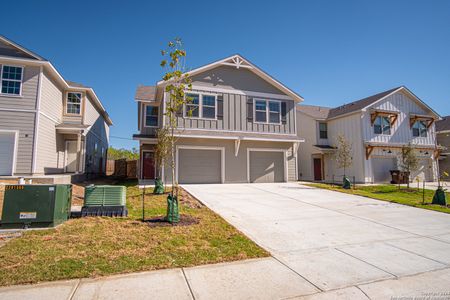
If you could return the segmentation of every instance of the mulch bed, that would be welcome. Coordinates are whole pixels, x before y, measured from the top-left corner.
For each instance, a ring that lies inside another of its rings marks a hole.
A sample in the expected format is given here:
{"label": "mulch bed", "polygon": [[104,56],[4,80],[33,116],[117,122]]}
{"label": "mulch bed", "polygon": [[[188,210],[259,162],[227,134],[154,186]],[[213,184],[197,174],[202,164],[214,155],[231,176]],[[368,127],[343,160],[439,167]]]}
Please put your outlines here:
{"label": "mulch bed", "polygon": [[158,227],[179,226],[185,226],[194,225],[199,223],[198,219],[188,215],[181,214],[180,217],[180,221],[176,223],[169,223],[165,218],[160,216],[153,218],[145,220],[146,223],[151,227]]}

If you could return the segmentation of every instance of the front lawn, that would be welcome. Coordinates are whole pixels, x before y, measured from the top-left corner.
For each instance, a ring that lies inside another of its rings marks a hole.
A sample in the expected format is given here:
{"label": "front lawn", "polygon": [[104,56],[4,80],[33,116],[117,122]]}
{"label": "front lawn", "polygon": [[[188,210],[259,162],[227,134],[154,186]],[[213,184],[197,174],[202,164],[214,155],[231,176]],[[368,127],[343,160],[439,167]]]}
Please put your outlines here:
{"label": "front lawn", "polygon": [[[395,185],[384,185],[358,186],[354,189],[346,190],[339,186],[329,184],[317,183],[312,183],[310,184],[305,184],[308,186],[325,189],[363,196],[380,200],[392,202],[441,212],[450,213],[450,207],[448,206],[432,205],[431,202],[434,194],[434,190],[425,189],[425,202],[423,205],[423,190],[412,187],[408,190],[404,187],[399,188]],[[449,202],[449,193],[446,193]]]}
{"label": "front lawn", "polygon": [[[193,199],[180,202],[180,213],[198,219],[198,224],[186,226],[150,226],[140,221],[142,214],[141,190],[137,188],[134,182],[127,187],[127,204],[129,211],[129,218],[100,218],[100,217],[72,219],[55,229],[32,231],[25,232],[22,237],[11,240],[0,249],[0,285],[22,284],[73,278],[92,277],[123,273],[178,267],[184,267],[268,256],[269,254],[213,212]],[[147,218],[164,215],[166,208],[166,195],[153,196],[148,189],[145,208]]]}

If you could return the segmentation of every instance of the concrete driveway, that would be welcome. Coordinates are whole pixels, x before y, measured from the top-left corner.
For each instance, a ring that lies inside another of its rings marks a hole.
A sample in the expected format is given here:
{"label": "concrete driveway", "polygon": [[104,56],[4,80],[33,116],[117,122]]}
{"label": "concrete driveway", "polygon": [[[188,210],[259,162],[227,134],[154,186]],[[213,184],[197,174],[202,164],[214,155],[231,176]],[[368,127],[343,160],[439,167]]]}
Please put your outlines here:
{"label": "concrete driveway", "polygon": [[[271,252],[274,258],[320,292],[311,297],[337,297],[341,298],[382,299],[394,296],[407,296],[442,295],[450,297],[450,215],[329,191],[307,187],[296,183],[276,184],[184,185],[185,189],[252,239],[261,246]],[[210,277],[211,282],[224,279],[218,274],[218,278]]]}

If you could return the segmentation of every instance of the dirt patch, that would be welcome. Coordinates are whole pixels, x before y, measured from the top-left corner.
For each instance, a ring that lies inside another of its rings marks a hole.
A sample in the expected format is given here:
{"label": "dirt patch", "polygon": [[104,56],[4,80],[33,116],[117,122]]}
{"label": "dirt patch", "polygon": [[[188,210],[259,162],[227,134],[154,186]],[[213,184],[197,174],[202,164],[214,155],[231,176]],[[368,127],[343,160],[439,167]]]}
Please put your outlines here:
{"label": "dirt patch", "polygon": [[180,202],[190,208],[202,208],[204,205],[191,195],[182,188],[180,188]]}
{"label": "dirt patch", "polygon": [[199,223],[199,220],[193,216],[187,215],[182,214],[181,216],[180,214],[180,221],[176,223],[170,223],[166,221],[165,217],[157,217],[150,219],[144,221],[151,227],[164,227],[181,226],[185,226],[194,225]]}

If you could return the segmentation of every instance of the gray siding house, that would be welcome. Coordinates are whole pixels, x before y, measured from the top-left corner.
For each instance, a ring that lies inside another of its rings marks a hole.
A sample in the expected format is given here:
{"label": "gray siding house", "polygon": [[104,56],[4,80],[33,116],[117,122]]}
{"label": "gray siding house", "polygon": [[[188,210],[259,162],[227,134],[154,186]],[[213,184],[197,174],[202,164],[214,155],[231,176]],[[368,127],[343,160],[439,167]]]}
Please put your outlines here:
{"label": "gray siding house", "polygon": [[367,183],[390,182],[390,170],[398,169],[397,162],[403,146],[410,143],[416,148],[420,163],[419,169],[410,176],[410,180],[417,179],[428,181],[433,181],[437,179],[437,159],[440,150],[436,142],[435,122],[441,118],[437,113],[405,87],[401,86],[375,95],[334,108],[299,105],[297,109],[298,131],[305,140],[300,146],[298,156],[299,179],[322,181],[342,180],[343,170],[338,168],[334,156],[337,145],[337,137],[342,134],[352,145],[353,165],[347,169],[346,176],[355,177],[356,182]]}
{"label": "gray siding house", "polygon": [[[445,116],[440,120],[436,122],[436,135],[438,145],[442,147],[438,163],[439,161],[439,169],[441,176],[445,172],[450,174],[450,116]],[[449,182],[450,177],[445,177],[444,175],[443,179]]]}
{"label": "gray siding house", "polygon": [[[253,182],[281,182],[297,180],[297,148],[302,139],[297,136],[297,128],[295,107],[303,98],[264,72],[246,59],[239,55],[234,55],[188,72],[192,79],[192,90],[188,92],[193,101],[178,114],[178,120],[176,154],[176,183],[230,183]],[[133,136],[140,144],[141,158],[139,174],[141,181],[151,180],[160,175],[167,181],[172,181],[171,174],[168,168],[156,165],[154,154],[157,130],[168,123],[164,113],[166,100],[168,96],[164,91],[165,81],[160,81],[154,86],[138,86],[135,98],[138,108],[138,133]],[[185,113],[191,110],[192,116]]]}
{"label": "gray siding house", "polygon": [[0,80],[1,84],[0,99],[0,176],[7,178],[21,176],[33,178],[40,177],[46,177],[50,178],[55,174],[68,174],[69,181],[74,174],[80,178],[85,174],[96,174],[103,173],[105,169],[106,153],[109,142],[109,128],[112,124],[111,120],[93,89],[64,79],[49,61],[0,35]]}

